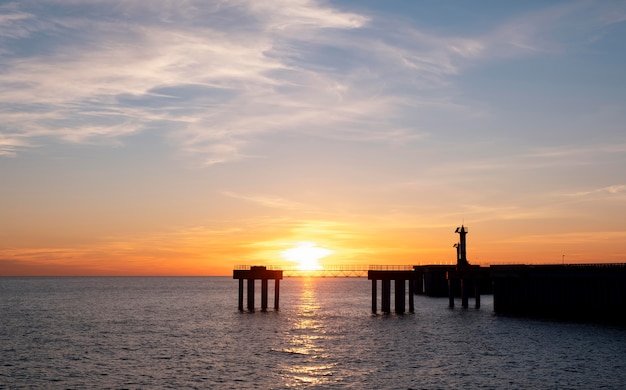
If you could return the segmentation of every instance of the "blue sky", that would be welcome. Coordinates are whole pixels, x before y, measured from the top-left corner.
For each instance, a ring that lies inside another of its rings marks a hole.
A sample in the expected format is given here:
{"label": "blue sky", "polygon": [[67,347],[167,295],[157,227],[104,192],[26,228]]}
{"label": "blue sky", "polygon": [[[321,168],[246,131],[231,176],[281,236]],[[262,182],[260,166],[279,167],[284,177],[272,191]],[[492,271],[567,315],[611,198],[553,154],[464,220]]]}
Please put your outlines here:
{"label": "blue sky", "polygon": [[455,226],[464,222],[472,226],[476,262],[551,261],[567,253],[572,262],[623,261],[626,232],[619,217],[626,212],[626,71],[626,2],[622,1],[476,1],[210,1],[73,1],[0,2],[0,173],[3,183],[0,234],[0,257],[12,265],[107,271],[98,268],[103,258],[137,258],[137,270],[149,263],[167,270],[168,259],[189,260],[188,273],[204,260],[205,266],[265,260],[300,240],[320,242],[332,249],[337,263],[448,261]]}

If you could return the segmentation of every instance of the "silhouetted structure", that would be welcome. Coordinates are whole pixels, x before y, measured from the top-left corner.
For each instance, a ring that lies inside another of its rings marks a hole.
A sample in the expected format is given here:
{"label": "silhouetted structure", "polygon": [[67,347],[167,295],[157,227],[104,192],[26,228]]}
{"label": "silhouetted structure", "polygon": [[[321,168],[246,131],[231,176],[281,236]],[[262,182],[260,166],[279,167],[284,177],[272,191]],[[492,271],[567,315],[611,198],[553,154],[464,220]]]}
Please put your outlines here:
{"label": "silhouetted structure", "polygon": [[[454,231],[460,235],[459,242],[453,246],[457,249],[457,265],[431,265],[419,266],[393,265],[369,266],[368,279],[372,281],[372,312],[377,313],[378,281],[381,281],[381,312],[391,314],[391,282],[394,280],[395,312],[401,314],[405,312],[407,280],[409,291],[409,311],[414,312],[414,294],[424,294],[430,296],[449,296],[449,307],[454,307],[456,296],[460,295],[463,308],[468,308],[470,295],[474,295],[476,308],[480,308],[480,295],[482,291],[494,294],[494,312],[503,314],[536,315],[594,321],[610,320],[625,323],[626,301],[626,264],[494,265],[488,268],[470,264],[467,260],[467,228],[463,225]],[[247,309],[254,312],[255,280],[261,279],[261,309],[267,311],[268,289],[268,279],[275,279],[274,309],[278,311],[280,281],[283,277],[283,270],[269,269],[264,266],[237,266],[232,277],[239,280],[238,309],[243,312],[244,279],[247,279]],[[363,266],[335,266],[318,275],[331,276],[360,277],[365,271]],[[303,274],[296,273],[291,276],[312,276],[311,271],[299,271]]]}
{"label": "silhouetted structure", "polygon": [[488,271],[478,266],[473,266],[468,263],[466,249],[467,247],[466,236],[469,230],[463,225],[456,228],[455,233],[459,233],[459,242],[453,246],[457,249],[457,264],[455,269],[447,269],[449,307],[454,307],[454,300],[456,293],[456,287],[460,288],[462,307],[467,308],[469,304],[468,300],[471,290],[475,299],[475,307],[480,309],[480,304],[481,280],[489,277]]}
{"label": "silhouetted structure", "polygon": [[458,233],[460,237],[458,243],[454,245],[457,249],[457,266],[465,266],[469,265],[466,254],[466,236],[468,232],[467,228],[463,226],[456,228],[455,233]]}
{"label": "silhouetted structure", "polygon": [[261,307],[262,311],[266,311],[268,306],[268,280],[272,279],[275,280],[274,295],[274,309],[279,310],[279,297],[280,281],[283,277],[283,270],[267,270],[265,266],[253,266],[248,269],[237,269],[233,271],[233,279],[239,279],[238,309],[243,312],[243,301],[244,279],[247,279],[247,309],[254,312],[255,300],[255,280],[261,279]]}
{"label": "silhouetted structure", "polygon": [[533,315],[590,321],[613,321],[626,322],[624,315],[626,311],[626,264],[571,264],[569,265],[492,265],[490,268],[494,291],[494,312],[504,314]]}
{"label": "silhouetted structure", "polygon": [[368,270],[368,280],[372,280],[372,312],[377,313],[377,288],[378,280],[381,280],[381,311],[386,314],[391,313],[391,281],[394,280],[395,310],[396,313],[401,314],[405,312],[405,308],[406,282],[409,281],[409,312],[414,312],[413,281],[415,280],[416,272],[409,270]]}
{"label": "silhouetted structure", "polygon": [[489,280],[489,269],[478,266],[466,265],[468,266],[459,266],[447,272],[448,286],[449,307],[454,307],[454,299],[457,294],[460,294],[462,307],[467,308],[469,305],[469,298],[471,293],[475,300],[475,308],[480,308],[481,280]]}

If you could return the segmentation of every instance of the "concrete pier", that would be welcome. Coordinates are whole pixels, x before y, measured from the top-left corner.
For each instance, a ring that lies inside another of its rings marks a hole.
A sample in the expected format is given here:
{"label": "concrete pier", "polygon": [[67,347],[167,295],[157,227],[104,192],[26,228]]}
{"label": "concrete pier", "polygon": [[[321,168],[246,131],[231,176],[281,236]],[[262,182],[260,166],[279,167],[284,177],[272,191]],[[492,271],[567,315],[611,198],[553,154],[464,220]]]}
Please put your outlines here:
{"label": "concrete pier", "polygon": [[394,281],[394,309],[396,313],[401,314],[405,313],[406,305],[407,282],[408,282],[409,300],[409,312],[414,312],[413,282],[416,274],[414,271],[384,270],[368,270],[368,279],[372,281],[372,312],[377,313],[377,284],[380,279],[381,283],[381,311],[386,314],[391,313],[391,281]]}
{"label": "concrete pier", "polygon": [[433,297],[447,297],[449,292],[449,285],[447,277],[448,272],[456,270],[456,265],[422,265],[413,267],[416,274],[416,278],[414,282],[414,293],[417,294]]}
{"label": "concrete pier", "polygon": [[588,264],[586,265],[492,265],[490,269],[494,292],[494,310],[497,314],[534,315],[589,321],[613,321],[626,322],[624,315],[626,311],[626,264]]}
{"label": "concrete pier", "polygon": [[[465,266],[458,266],[447,271],[448,287],[449,307],[455,307],[455,297],[460,294],[462,308],[469,308],[469,297],[473,296],[475,300],[475,308],[480,308],[480,304],[481,284],[490,282],[490,272],[489,268],[485,268],[478,266],[467,265]],[[459,290],[457,293],[457,287]]]}
{"label": "concrete pier", "polygon": [[461,298],[461,303],[463,308],[468,308],[469,304],[469,297],[472,290],[475,301],[475,308],[480,308],[480,290],[481,280],[489,278],[488,270],[480,267],[470,265],[467,259],[467,239],[468,229],[462,225],[456,228],[455,233],[459,234],[459,242],[452,246],[456,248],[457,256],[457,262],[456,267],[447,269],[446,276],[448,283],[448,287],[449,307],[454,307],[455,303],[456,287],[459,287]]}
{"label": "concrete pier", "polygon": [[272,279],[275,281],[274,292],[274,310],[279,310],[280,281],[283,277],[283,270],[267,270],[265,266],[253,266],[248,269],[237,269],[233,271],[233,279],[239,279],[238,294],[238,310],[243,312],[244,308],[243,302],[244,300],[244,280],[247,280],[247,310],[253,312],[255,309],[255,280],[261,280],[261,310],[266,311],[268,307],[268,280]]}

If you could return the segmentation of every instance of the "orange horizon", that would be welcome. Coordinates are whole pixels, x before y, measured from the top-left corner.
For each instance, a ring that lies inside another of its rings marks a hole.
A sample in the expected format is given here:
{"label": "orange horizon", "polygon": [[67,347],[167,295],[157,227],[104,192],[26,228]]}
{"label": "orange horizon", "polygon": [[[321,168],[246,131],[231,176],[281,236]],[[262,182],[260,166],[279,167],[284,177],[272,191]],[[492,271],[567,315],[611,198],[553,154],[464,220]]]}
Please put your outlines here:
{"label": "orange horizon", "polygon": [[[402,226],[355,224],[309,221],[278,229],[270,221],[267,225],[244,229],[225,228],[221,230],[204,228],[186,229],[123,237],[85,240],[79,244],[71,240],[53,242],[39,237],[17,240],[14,247],[0,247],[0,276],[231,276],[235,265],[275,265],[294,266],[298,264],[281,257],[284,252],[304,241],[311,242],[332,252],[319,259],[320,266],[349,265],[402,265],[455,264],[457,251],[453,246],[458,240],[454,224],[417,228]],[[560,233],[537,235],[509,234],[510,228],[493,227],[485,223],[474,223],[468,234],[467,259],[472,264],[482,265],[497,264],[542,264],[625,263],[626,259],[621,243],[626,235],[620,232]],[[41,246],[27,245],[28,242],[42,242]]]}
{"label": "orange horizon", "polygon": [[[115,276],[126,277],[214,277],[231,277],[234,269],[239,266],[270,266],[285,270],[297,270],[297,265],[274,262],[257,262],[232,264],[202,268],[186,268],[180,269],[172,266],[164,265],[157,268],[153,268],[149,271],[142,268],[120,266],[113,270],[111,266],[104,268],[62,264],[55,264],[35,262],[0,260],[0,276],[5,277],[100,277],[111,277]],[[373,263],[322,263],[322,270],[298,270],[301,272],[314,272],[346,267],[361,268],[366,270],[372,266],[404,266],[408,267],[424,265],[452,265],[456,264],[455,258],[448,261],[385,262]],[[473,265],[488,266],[492,265],[535,264],[555,265],[564,264],[626,264],[626,260],[617,259],[613,261],[580,261],[576,262],[566,261],[522,261],[482,262],[476,263],[469,261]]]}

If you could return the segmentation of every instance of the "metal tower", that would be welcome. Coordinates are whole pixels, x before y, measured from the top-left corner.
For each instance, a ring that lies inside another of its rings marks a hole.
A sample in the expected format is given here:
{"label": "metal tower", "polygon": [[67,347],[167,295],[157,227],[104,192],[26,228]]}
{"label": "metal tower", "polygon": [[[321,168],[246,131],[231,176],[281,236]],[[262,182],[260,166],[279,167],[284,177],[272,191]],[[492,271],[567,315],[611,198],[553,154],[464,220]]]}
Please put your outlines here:
{"label": "metal tower", "polygon": [[462,225],[461,227],[457,227],[454,233],[458,233],[460,236],[460,240],[458,244],[454,244],[457,249],[457,266],[464,266],[469,265],[466,254],[466,235],[468,232],[467,228]]}

